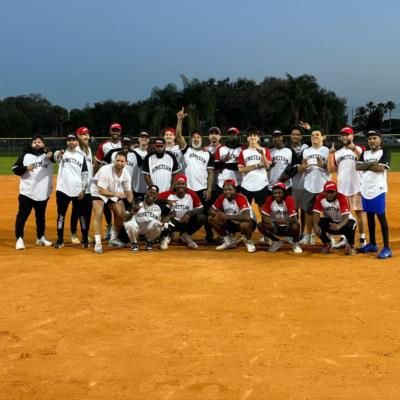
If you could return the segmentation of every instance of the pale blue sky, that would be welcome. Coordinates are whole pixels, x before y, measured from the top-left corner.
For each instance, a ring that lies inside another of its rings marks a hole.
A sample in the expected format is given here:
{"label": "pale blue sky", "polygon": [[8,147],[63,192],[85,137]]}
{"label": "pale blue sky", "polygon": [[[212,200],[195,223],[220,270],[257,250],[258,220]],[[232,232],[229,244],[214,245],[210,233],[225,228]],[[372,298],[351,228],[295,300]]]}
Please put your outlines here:
{"label": "pale blue sky", "polygon": [[34,92],[42,94],[52,102],[70,108],[107,99],[135,101],[149,97],[152,88],[172,82],[181,87],[179,74],[202,79],[213,77],[217,79],[245,77],[260,81],[266,76],[284,76],[286,72],[295,75],[306,73],[315,75],[321,85],[348,99],[349,106],[361,105],[370,100],[377,102],[391,100],[400,103],[400,28],[398,22],[400,14],[400,1],[268,1],[234,0],[128,1],[0,0],[0,55],[0,98]]}

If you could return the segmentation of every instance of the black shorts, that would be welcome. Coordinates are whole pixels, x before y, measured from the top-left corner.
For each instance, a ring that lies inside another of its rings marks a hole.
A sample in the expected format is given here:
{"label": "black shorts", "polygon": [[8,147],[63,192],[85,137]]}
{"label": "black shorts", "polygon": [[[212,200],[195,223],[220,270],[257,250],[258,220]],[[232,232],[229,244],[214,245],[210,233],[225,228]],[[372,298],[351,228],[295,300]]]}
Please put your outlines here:
{"label": "black shorts", "polygon": [[[224,227],[229,233],[235,233],[240,231],[239,229],[240,223],[238,223],[231,221],[227,221]],[[252,219],[251,218],[252,226],[252,231],[254,231],[257,225],[256,221]]]}
{"label": "black shorts", "polygon": [[286,225],[280,225],[273,222],[273,225],[274,229],[273,233],[278,236],[291,236],[289,235],[288,226]]}
{"label": "black shorts", "polygon": [[114,201],[110,199],[108,199],[105,203],[103,199],[97,196],[92,196],[91,200],[93,201],[98,200],[103,202],[104,204],[109,205],[118,203],[118,202],[123,200],[120,199],[116,200],[118,201]]}
{"label": "black shorts", "polygon": [[305,188],[302,195],[301,204],[301,209],[307,212],[311,212],[313,209],[314,203],[317,196],[317,194],[315,193],[308,192]]}
{"label": "black shorts", "polygon": [[269,194],[269,191],[267,186],[262,189],[258,191],[249,191],[246,189],[242,187],[240,192],[246,196],[250,204],[250,206],[254,198],[255,203],[259,206],[262,206],[264,203]]}

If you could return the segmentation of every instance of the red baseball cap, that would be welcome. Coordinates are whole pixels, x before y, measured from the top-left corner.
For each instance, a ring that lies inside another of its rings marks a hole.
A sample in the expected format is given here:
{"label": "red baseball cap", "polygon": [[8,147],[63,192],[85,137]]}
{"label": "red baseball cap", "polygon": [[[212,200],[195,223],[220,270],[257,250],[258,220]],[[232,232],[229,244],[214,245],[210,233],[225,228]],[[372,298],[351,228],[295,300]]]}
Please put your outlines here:
{"label": "red baseball cap", "polygon": [[80,136],[81,135],[85,135],[90,133],[88,128],[83,126],[81,127],[79,127],[76,131],[76,135]]}
{"label": "red baseball cap", "polygon": [[337,186],[335,182],[333,181],[327,181],[324,186],[324,190],[325,192],[328,191],[336,191],[337,193]]}
{"label": "red baseball cap", "polygon": [[287,186],[283,183],[281,182],[277,182],[272,186],[272,190],[279,188],[284,190],[285,191],[287,190]]}
{"label": "red baseball cap", "polygon": [[229,129],[228,127],[227,133],[230,134],[238,135],[240,132],[240,130],[238,128],[234,127],[230,127]]}
{"label": "red baseball cap", "polygon": [[185,182],[186,184],[187,180],[187,176],[183,174],[177,174],[174,179],[175,182],[177,182],[181,180]]}
{"label": "red baseball cap", "polygon": [[170,127],[166,128],[164,131],[164,135],[166,132],[170,132],[174,135],[176,135],[176,132],[174,128]]}
{"label": "red baseball cap", "polygon": [[226,179],[223,184],[224,187],[226,183],[227,184],[230,184],[235,187],[236,187],[237,183],[235,179]]}
{"label": "red baseball cap", "polygon": [[353,135],[354,133],[353,129],[351,127],[347,126],[341,129],[341,134],[349,135]]}
{"label": "red baseball cap", "polygon": [[110,126],[110,129],[117,129],[122,130],[122,128],[120,124],[118,123],[114,123],[116,122],[112,123]]}

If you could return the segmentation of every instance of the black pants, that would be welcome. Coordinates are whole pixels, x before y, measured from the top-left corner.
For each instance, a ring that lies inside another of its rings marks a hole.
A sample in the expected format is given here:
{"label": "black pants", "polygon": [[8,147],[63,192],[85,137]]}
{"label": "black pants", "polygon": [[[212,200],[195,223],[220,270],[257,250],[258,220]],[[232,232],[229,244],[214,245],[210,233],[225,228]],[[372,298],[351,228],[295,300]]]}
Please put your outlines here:
{"label": "black pants", "polygon": [[73,207],[77,207],[78,217],[81,224],[82,234],[82,238],[83,242],[87,242],[88,238],[88,232],[86,220],[83,214],[84,214],[81,202],[78,201],[78,197],[70,197],[64,193],[60,191],[56,191],[57,215],[57,233],[58,241],[63,242],[64,238],[64,228],[65,218],[70,202],[73,202]]}
{"label": "black pants", "polygon": [[15,234],[17,239],[20,237],[24,238],[24,230],[25,224],[33,208],[35,211],[36,224],[36,228],[37,238],[41,238],[45,233],[45,213],[48,201],[48,199],[43,201],[37,201],[33,200],[26,196],[20,194],[18,198],[19,204],[19,208],[18,213],[16,217],[15,228]]}
{"label": "black pants", "polygon": [[[82,211],[83,217],[86,223],[86,228],[89,233],[90,228],[90,224],[92,208],[92,199],[90,193],[86,193],[84,198],[82,200],[78,200],[75,204],[73,201],[72,213],[71,211],[70,228],[71,234],[76,234],[77,230],[77,226],[79,218],[79,214],[78,210],[79,206]],[[81,223],[81,231],[83,235],[83,228]]]}
{"label": "black pants", "polygon": [[191,235],[199,230],[204,224],[206,219],[204,214],[197,214],[191,216],[186,224],[184,224],[179,221],[175,219],[171,219],[171,223],[175,226],[171,228],[171,232],[172,231],[182,232],[180,233],[186,232],[190,235]]}
{"label": "black pants", "polygon": [[[196,193],[201,201],[204,208],[204,215],[207,216],[209,211],[209,210],[215,201],[217,197],[217,196],[216,192],[212,191],[212,196],[210,200],[206,201],[205,196],[205,195],[207,191],[205,188],[204,190],[196,191]],[[208,220],[209,219],[205,218],[204,229],[205,227],[206,236],[206,240],[209,241],[213,239],[213,231],[211,225],[209,225]]]}
{"label": "black pants", "polygon": [[349,219],[348,223],[343,227],[339,230],[335,231],[329,228],[329,224],[335,222],[329,218],[320,218],[319,225],[321,229],[321,241],[324,243],[329,243],[330,239],[327,237],[327,233],[338,235],[344,235],[350,245],[354,245],[354,241],[356,222],[355,220]]}

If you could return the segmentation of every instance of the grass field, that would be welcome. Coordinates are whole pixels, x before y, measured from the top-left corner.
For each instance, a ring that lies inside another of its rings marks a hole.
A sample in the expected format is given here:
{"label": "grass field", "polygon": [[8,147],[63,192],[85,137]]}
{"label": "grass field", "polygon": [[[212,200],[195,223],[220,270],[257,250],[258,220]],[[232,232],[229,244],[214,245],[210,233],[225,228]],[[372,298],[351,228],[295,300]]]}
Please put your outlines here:
{"label": "grass field", "polygon": [[[12,164],[16,161],[17,157],[1,156],[0,159],[0,175],[10,175],[12,174],[11,170]],[[391,156],[391,170],[394,171],[400,171],[400,151],[396,152],[392,151]]]}

